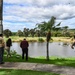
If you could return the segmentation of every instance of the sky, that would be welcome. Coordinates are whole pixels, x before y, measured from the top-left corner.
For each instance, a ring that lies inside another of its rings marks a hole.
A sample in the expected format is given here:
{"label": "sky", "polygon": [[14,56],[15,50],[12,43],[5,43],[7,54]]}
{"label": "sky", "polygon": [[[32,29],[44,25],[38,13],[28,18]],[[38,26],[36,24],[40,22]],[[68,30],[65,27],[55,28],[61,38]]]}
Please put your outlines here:
{"label": "sky", "polygon": [[4,30],[7,29],[11,30],[13,32],[17,32],[18,30],[22,30],[22,32],[24,28],[28,28],[30,29],[35,28],[35,27],[37,23],[42,23],[40,22],[46,21],[46,22],[50,20],[52,16],[56,17],[56,21],[55,25],[56,24],[60,22],[61,22],[61,27],[66,26],[68,26],[70,28],[75,28],[75,0],[3,0],[3,24]]}

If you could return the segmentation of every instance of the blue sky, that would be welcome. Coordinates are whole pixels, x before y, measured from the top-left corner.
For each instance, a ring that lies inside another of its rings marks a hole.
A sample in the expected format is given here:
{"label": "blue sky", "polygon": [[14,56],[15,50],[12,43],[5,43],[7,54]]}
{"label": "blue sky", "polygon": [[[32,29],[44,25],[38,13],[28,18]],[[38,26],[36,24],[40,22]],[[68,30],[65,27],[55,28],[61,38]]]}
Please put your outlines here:
{"label": "blue sky", "polygon": [[9,29],[14,32],[20,30],[24,31],[22,30],[25,28],[30,28],[28,29],[34,28],[36,24],[44,21],[49,21],[51,17],[51,16],[55,16],[56,18],[56,23],[62,22],[61,23],[61,27],[65,26],[69,26],[69,28],[75,28],[75,0],[3,0],[3,24],[4,30],[7,29]]}

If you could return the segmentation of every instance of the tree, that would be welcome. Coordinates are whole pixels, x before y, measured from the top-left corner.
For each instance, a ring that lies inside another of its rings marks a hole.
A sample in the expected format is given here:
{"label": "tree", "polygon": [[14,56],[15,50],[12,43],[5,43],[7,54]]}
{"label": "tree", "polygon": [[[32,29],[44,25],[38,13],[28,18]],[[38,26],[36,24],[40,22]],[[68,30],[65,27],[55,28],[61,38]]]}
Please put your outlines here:
{"label": "tree", "polygon": [[12,35],[12,32],[8,29],[7,29],[3,31],[4,35],[7,37],[8,37]]}
{"label": "tree", "polygon": [[23,36],[23,32],[20,30],[19,29],[17,33],[19,37]]}
{"label": "tree", "polygon": [[52,28],[55,28],[54,23],[55,25],[55,20],[56,18],[52,16],[50,22],[49,20],[46,26],[47,34],[47,38],[46,36],[47,40],[47,60],[49,60],[49,41],[51,38],[51,32]]}
{"label": "tree", "polygon": [[47,32],[46,36],[47,46],[46,45],[47,49],[47,57],[46,57],[48,61],[49,59],[49,42],[51,39],[51,33],[52,29],[56,29],[57,26],[60,26],[61,22],[56,25],[55,26],[55,21],[56,19],[53,15],[50,20],[47,22],[43,22],[39,24],[37,24],[37,28],[38,28],[43,31],[45,32],[46,31]]}
{"label": "tree", "polygon": [[17,32],[12,32],[12,36],[16,36],[17,34]]}
{"label": "tree", "polygon": [[62,32],[65,37],[70,35],[69,31],[68,30],[69,27],[68,26],[64,26],[63,28],[62,26],[63,31],[64,32]]}
{"label": "tree", "polygon": [[25,37],[28,37],[29,33],[29,29],[28,28],[24,28],[23,33]]}
{"label": "tree", "polygon": [[29,31],[32,37],[34,37],[35,31],[35,27],[34,29],[30,29],[30,31]]}

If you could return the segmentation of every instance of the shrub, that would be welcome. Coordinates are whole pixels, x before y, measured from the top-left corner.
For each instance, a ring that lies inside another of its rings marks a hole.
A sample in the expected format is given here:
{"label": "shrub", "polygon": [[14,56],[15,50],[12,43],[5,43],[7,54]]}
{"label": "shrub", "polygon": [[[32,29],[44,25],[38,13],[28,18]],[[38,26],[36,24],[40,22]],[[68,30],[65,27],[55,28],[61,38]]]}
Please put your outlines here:
{"label": "shrub", "polygon": [[38,42],[44,42],[43,38],[40,38],[39,37]]}

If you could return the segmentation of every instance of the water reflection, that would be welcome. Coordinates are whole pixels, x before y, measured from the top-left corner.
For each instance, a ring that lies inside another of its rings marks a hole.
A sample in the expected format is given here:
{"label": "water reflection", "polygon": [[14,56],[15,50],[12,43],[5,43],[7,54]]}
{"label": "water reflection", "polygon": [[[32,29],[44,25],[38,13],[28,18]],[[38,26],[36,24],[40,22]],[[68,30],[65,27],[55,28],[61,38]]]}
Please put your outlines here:
{"label": "water reflection", "polygon": [[[68,45],[63,45],[62,41],[59,46],[59,42],[52,42],[54,43],[49,43],[49,55],[52,56],[65,57],[74,57],[75,55],[75,50],[71,49],[70,45],[66,46]],[[46,42],[42,43],[32,42],[34,43],[29,43],[29,57],[36,57],[45,56],[46,58]],[[20,53],[21,55],[22,51],[20,47],[20,43],[16,43],[16,42],[12,44],[11,50],[15,50],[19,55]]]}

